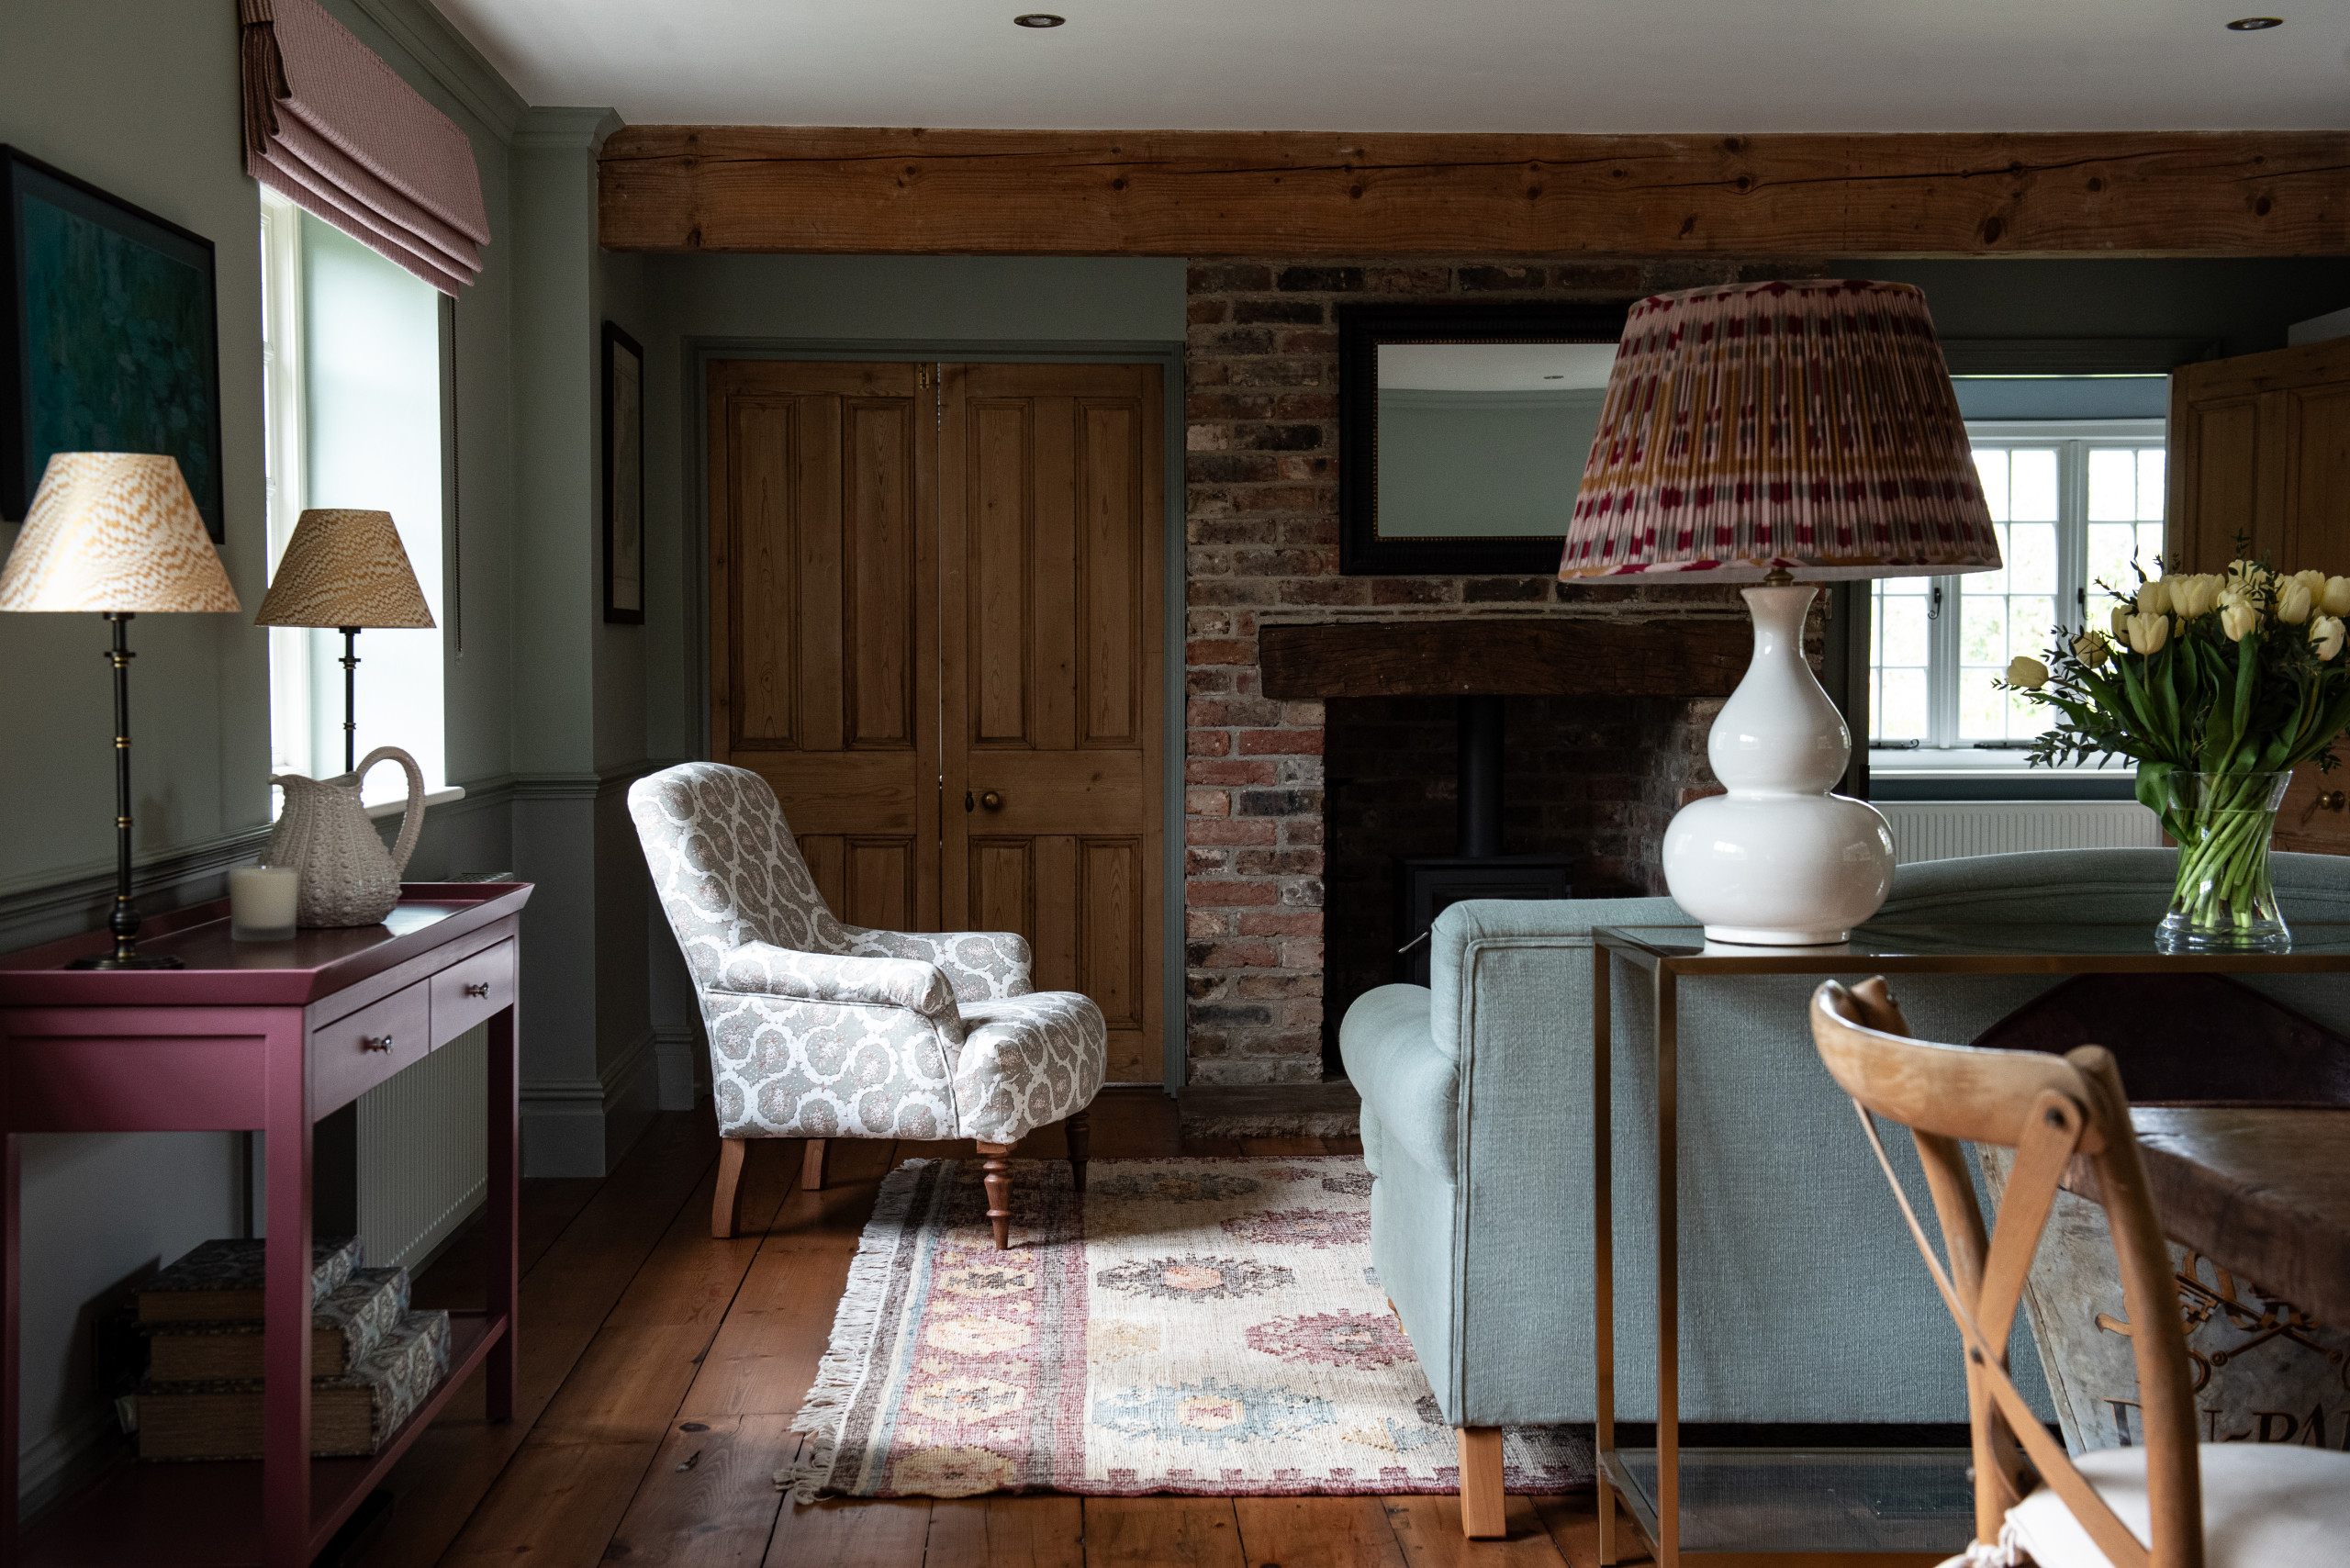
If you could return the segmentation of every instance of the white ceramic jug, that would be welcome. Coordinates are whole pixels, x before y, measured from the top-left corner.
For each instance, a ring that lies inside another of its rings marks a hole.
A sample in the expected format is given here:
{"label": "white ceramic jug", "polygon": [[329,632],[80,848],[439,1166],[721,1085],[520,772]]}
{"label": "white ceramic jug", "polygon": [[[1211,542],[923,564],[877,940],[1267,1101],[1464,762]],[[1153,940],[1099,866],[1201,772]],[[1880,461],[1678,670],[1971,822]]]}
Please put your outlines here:
{"label": "white ceramic jug", "polygon": [[[379,924],[399,901],[401,877],[420,834],[424,813],[424,786],[420,767],[408,754],[393,746],[372,751],[354,772],[322,780],[297,775],[272,776],[270,782],[285,789],[285,806],[263,851],[264,864],[296,868],[299,874],[297,923],[303,927],[350,927]],[[376,830],[362,807],[362,780],[371,767],[384,760],[397,761],[407,773],[408,794],[397,843],[387,856]]]}

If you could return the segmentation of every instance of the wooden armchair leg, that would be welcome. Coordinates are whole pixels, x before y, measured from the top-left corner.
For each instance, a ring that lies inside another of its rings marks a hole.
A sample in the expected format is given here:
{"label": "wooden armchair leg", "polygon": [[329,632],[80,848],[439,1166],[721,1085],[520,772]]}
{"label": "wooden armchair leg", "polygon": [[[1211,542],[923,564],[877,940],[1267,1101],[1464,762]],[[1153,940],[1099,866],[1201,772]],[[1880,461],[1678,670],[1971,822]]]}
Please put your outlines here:
{"label": "wooden armchair leg", "polygon": [[1090,1113],[1081,1110],[1069,1115],[1065,1120],[1064,1126],[1073,1189],[1081,1195],[1086,1190],[1086,1169],[1090,1149]]}
{"label": "wooden armchair leg", "polygon": [[1501,1428],[1458,1428],[1460,1474],[1459,1500],[1462,1531],[1468,1539],[1502,1539],[1507,1535],[1504,1485],[1504,1433]]}
{"label": "wooden armchair leg", "polygon": [[988,1216],[991,1222],[996,1248],[1000,1250],[1008,1250],[1011,1220],[1010,1201],[1011,1184],[1010,1167],[1006,1157],[1013,1147],[1008,1144],[979,1142],[976,1149],[983,1158],[984,1182],[988,1202]]}
{"label": "wooden armchair leg", "polygon": [[712,1238],[726,1239],[735,1237],[739,1226],[742,1193],[741,1181],[748,1143],[745,1137],[722,1138],[711,1219]]}
{"label": "wooden armchair leg", "polygon": [[828,1140],[822,1138],[808,1138],[805,1144],[800,1185],[806,1191],[822,1191],[825,1185]]}

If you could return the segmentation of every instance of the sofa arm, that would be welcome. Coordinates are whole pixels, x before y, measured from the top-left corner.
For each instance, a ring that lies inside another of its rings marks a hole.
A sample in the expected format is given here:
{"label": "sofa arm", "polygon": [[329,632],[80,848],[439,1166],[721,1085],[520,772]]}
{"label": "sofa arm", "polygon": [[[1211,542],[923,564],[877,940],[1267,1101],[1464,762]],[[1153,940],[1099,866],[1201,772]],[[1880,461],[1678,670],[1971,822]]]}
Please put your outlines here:
{"label": "sofa arm", "polygon": [[947,979],[957,1002],[981,1002],[1032,994],[1032,955],[1028,942],[1018,934],[1001,932],[912,933],[849,928],[845,932],[855,953],[919,960],[936,967]]}
{"label": "sofa arm", "polygon": [[1340,1025],[1340,1047],[1346,1071],[1378,1125],[1383,1153],[1391,1148],[1448,1182],[1454,1179],[1457,1160],[1457,1066],[1450,1054],[1439,1049],[1430,1032],[1432,992],[1419,986],[1397,984],[1372,989],[1349,1007]]}
{"label": "sofa arm", "polygon": [[935,965],[912,958],[809,954],[754,941],[728,951],[720,960],[717,991],[806,1002],[899,1007],[925,1015],[958,1042],[961,1038],[960,1019],[948,980]]}

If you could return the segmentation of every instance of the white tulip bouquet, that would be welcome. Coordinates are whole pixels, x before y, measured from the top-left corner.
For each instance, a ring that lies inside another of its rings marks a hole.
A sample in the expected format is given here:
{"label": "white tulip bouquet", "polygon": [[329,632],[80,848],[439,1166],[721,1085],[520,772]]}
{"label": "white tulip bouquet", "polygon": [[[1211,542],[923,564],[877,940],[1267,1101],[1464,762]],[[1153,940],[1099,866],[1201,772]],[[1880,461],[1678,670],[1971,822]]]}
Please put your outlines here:
{"label": "white tulip bouquet", "polygon": [[1998,685],[2062,715],[2031,749],[2031,763],[2047,766],[2125,756],[2137,762],[2136,793],[2182,848],[2177,897],[2166,927],[2190,928],[2220,939],[2284,931],[2268,888],[2266,846],[2285,774],[2312,757],[2322,771],[2334,767],[2333,742],[2350,723],[2350,660],[2343,657],[2350,600],[2350,578],[2311,570],[2281,575],[2264,563],[2237,558],[2223,574],[2143,576],[2136,591],[2113,610],[2110,631],[2059,632],[2046,662],[2020,657]]}

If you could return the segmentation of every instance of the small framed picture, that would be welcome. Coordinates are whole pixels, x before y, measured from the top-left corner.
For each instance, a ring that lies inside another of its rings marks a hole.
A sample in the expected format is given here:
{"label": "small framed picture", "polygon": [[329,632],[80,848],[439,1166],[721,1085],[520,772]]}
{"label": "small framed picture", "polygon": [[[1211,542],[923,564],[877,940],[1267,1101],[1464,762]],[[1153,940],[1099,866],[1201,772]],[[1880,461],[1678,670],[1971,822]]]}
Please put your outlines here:
{"label": "small framed picture", "polygon": [[52,453],[91,451],[164,454],[173,457],[214,541],[225,534],[214,244],[209,241],[10,147],[0,146],[0,519],[22,521]]}
{"label": "small framed picture", "polygon": [[610,623],[642,624],[643,621],[643,352],[634,340],[609,320],[602,330],[602,386],[604,621]]}

